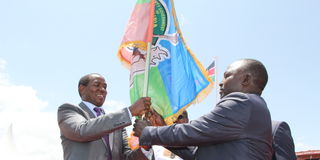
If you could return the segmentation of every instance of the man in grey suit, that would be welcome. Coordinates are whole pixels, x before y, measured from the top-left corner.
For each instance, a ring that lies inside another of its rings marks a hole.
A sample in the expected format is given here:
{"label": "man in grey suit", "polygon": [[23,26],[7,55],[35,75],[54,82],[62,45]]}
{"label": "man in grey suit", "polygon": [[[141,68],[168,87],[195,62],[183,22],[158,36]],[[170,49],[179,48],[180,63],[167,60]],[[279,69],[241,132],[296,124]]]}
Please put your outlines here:
{"label": "man in grey suit", "polygon": [[282,121],[272,121],[272,125],[273,145],[273,155],[272,160],[296,160],[295,147],[293,139],[291,133],[289,125],[286,122]]}
{"label": "man in grey suit", "polygon": [[141,149],[135,150],[130,150],[127,143],[127,134],[124,127],[131,125],[131,117],[141,115],[150,109],[151,101],[149,97],[140,98],[136,103],[129,107],[112,113],[105,114],[101,106],[103,105],[107,94],[107,85],[105,79],[100,74],[92,73],[81,78],[78,85],[78,90],[82,101],[79,105],[65,104],[61,105],[58,109],[58,124],[60,128],[64,156],[64,160],[117,160],[128,159],[132,160],[136,159],[143,160],[148,158],[144,155],[150,154],[150,151],[144,151],[144,154]]}
{"label": "man in grey suit", "polygon": [[156,127],[152,126],[147,126],[148,122],[141,120],[136,121],[134,128],[135,134],[140,137],[140,145],[189,146],[199,146],[195,153],[190,159],[207,160],[270,160],[272,156],[272,143],[271,120],[270,114],[264,99],[260,96],[267,83],[268,77],[267,71],[262,63],[256,60],[250,59],[243,59],[232,63],[227,69],[224,74],[224,78],[220,84],[220,94],[222,98],[213,110],[197,119],[185,124],[176,124],[169,126]]}

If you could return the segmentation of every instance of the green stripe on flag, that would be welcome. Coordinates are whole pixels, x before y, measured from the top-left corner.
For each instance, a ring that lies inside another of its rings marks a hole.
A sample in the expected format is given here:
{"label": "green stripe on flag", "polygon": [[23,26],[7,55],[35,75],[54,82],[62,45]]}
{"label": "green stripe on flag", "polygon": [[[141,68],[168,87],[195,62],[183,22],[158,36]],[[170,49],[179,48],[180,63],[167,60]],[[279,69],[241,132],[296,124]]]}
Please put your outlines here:
{"label": "green stripe on flag", "polygon": [[150,3],[152,1],[150,0],[137,0],[137,4]]}
{"label": "green stripe on flag", "polygon": [[[152,67],[151,69],[150,67],[149,78],[149,84],[148,97],[151,97],[152,106],[159,114],[165,116],[162,118],[165,118],[172,115],[173,113],[170,103],[170,101],[167,95],[166,90],[159,71],[157,67]],[[143,89],[139,87],[143,86],[144,78],[144,74],[139,74],[141,75],[136,75],[133,80],[134,81],[133,85],[134,85],[130,90],[130,96],[131,102],[132,104],[142,96],[142,93]]]}

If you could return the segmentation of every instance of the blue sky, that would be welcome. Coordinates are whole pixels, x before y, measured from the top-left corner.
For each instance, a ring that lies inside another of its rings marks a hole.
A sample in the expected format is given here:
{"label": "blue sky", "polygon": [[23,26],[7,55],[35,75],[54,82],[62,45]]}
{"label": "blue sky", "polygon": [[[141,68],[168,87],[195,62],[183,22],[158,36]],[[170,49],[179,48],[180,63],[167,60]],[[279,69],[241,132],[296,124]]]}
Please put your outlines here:
{"label": "blue sky", "polygon": [[[117,50],[121,42],[125,27],[136,0],[108,1],[98,0],[94,1],[74,0],[65,1],[59,0],[0,0],[0,140],[5,140],[9,126],[13,124],[14,145],[15,151],[31,159],[61,159],[62,154],[59,137],[59,132],[56,122],[56,111],[58,106],[66,102],[77,104],[80,100],[77,91],[77,82],[82,75],[93,72],[98,72],[105,76],[108,83],[108,95],[105,107],[112,111],[129,105],[129,73],[121,64],[116,55]],[[262,61],[266,66],[269,73],[269,82],[263,94],[274,120],[283,120],[289,123],[295,141],[296,151],[315,149],[320,149],[319,129],[316,124],[320,122],[320,107],[319,82],[320,78],[318,74],[320,49],[320,0],[244,0],[240,1],[234,0],[223,1],[213,0],[175,0],[175,6],[181,29],[188,45],[203,65],[208,66],[214,57],[218,57],[218,81],[221,80],[223,72],[229,63],[242,58],[253,58]],[[217,100],[216,91],[212,92],[202,103],[194,105],[189,108],[190,118],[195,119],[213,108]],[[36,147],[29,147],[32,142]],[[17,116],[12,117],[10,112]],[[6,148],[3,144],[0,149]]]}

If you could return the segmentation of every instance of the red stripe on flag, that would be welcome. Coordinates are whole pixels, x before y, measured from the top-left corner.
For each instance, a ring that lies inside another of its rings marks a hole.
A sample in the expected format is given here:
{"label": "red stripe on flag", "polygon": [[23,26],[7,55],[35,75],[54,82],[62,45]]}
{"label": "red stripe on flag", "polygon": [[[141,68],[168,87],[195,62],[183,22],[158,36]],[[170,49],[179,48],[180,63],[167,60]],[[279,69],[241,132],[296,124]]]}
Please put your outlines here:
{"label": "red stripe on flag", "polygon": [[208,75],[210,76],[215,74],[215,68],[212,68],[208,70]]}

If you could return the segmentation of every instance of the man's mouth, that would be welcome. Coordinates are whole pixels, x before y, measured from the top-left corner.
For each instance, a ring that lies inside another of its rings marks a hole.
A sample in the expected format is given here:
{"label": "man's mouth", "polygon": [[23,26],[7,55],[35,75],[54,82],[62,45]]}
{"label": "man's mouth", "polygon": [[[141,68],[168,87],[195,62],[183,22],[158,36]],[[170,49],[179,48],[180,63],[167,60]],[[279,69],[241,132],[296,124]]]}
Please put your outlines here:
{"label": "man's mouth", "polygon": [[105,98],[105,96],[104,95],[98,94],[97,97],[101,98]]}

